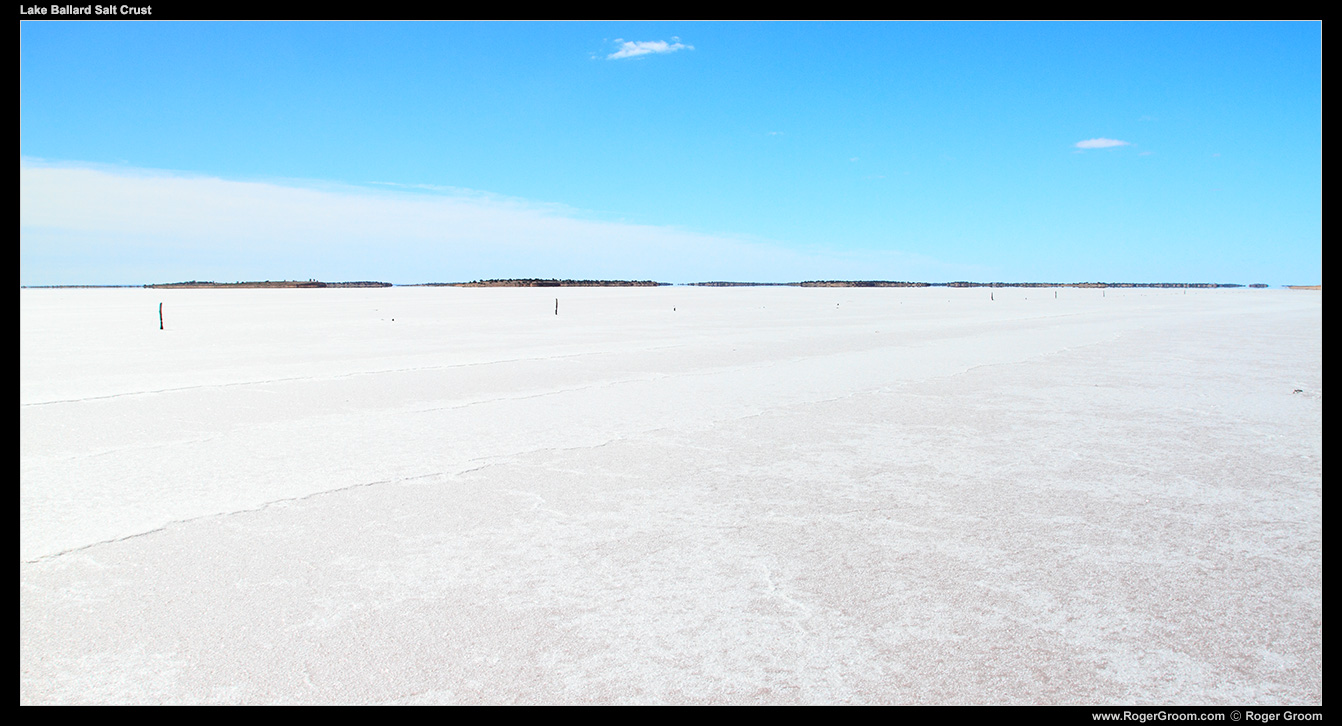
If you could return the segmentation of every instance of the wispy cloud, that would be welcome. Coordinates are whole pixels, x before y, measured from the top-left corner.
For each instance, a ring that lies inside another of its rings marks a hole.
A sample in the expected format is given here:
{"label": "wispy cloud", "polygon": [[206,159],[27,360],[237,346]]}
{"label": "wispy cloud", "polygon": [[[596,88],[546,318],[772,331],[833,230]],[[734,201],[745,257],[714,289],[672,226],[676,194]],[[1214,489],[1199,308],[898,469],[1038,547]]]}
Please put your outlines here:
{"label": "wispy cloud", "polygon": [[1101,137],[1082,141],[1076,143],[1075,147],[1079,149],[1095,149],[1131,145],[1131,142],[1105,138]]}
{"label": "wispy cloud", "polygon": [[725,279],[776,281],[881,276],[904,279],[921,274],[935,278],[960,273],[942,271],[935,260],[897,252],[848,253],[784,246],[772,240],[606,220],[565,206],[448,187],[378,182],[376,188],[309,182],[240,181],[152,170],[98,167],[20,159],[20,284],[137,284],[177,280],[317,279],[340,280],[375,279],[397,282],[456,281],[496,277],[553,277],[647,279],[678,281]]}
{"label": "wispy cloud", "polygon": [[618,38],[614,41],[620,45],[619,49],[608,55],[607,59],[613,60],[655,54],[663,54],[675,52],[681,50],[694,50],[693,46],[681,43],[679,38],[673,36],[670,43],[662,40],[656,41],[627,41]]}

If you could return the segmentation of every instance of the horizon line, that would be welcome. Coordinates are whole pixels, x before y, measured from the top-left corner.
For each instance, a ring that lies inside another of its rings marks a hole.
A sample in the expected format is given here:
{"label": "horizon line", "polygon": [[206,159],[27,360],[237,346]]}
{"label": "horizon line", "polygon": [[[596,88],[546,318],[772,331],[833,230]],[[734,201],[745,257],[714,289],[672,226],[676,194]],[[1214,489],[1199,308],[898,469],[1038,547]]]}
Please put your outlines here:
{"label": "horizon line", "polygon": [[[1061,282],[943,281],[849,280],[839,279],[778,282],[714,280],[686,282],[666,282],[650,280],[551,278],[494,278],[447,282],[394,283],[382,281],[319,281],[314,278],[306,280],[264,280],[225,282],[194,280],[166,283],[124,284],[81,284],[20,285],[20,289],[105,288],[265,288],[385,287],[480,286],[548,287],[655,286],[789,286],[880,287],[1063,287],[1106,288],[1110,287],[1179,288],[1266,288],[1274,286],[1265,283],[1189,282],[1116,282],[1094,281]],[[1322,288],[1321,283],[1313,285],[1277,285],[1283,288]]]}

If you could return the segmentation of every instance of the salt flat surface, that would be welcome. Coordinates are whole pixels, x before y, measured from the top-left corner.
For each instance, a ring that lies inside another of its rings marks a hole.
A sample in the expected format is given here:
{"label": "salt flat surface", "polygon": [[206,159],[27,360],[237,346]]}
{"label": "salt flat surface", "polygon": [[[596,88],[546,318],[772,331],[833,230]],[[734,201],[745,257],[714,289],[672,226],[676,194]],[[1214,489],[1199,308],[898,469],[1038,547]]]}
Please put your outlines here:
{"label": "salt flat surface", "polygon": [[20,291],[20,703],[930,703],[1321,704],[1321,293],[1278,290],[1073,290],[988,289],[669,288]]}

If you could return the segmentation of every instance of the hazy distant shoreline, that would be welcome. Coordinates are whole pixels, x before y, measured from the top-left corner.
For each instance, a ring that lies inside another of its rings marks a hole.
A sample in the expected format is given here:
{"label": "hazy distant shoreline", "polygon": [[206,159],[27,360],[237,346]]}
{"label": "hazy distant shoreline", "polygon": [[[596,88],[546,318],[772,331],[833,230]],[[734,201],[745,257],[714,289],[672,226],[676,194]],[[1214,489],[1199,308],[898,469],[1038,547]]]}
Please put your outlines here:
{"label": "hazy distant shoreline", "polygon": [[[315,280],[297,281],[259,281],[224,283],[209,281],[192,281],[135,285],[21,285],[21,289],[128,288],[179,289],[334,288],[431,287],[645,287],[668,286],[745,287],[762,286],[823,287],[950,287],[1035,288],[1186,288],[1200,289],[1221,288],[1269,288],[1265,283],[1244,284],[1234,283],[1202,283],[1076,282],[1068,283],[1046,282],[922,282],[875,280],[820,280],[793,282],[710,281],[687,283],[673,283],[644,280],[529,279],[494,279],[465,282],[436,282],[403,284],[375,281],[324,282]],[[1321,285],[1281,285],[1285,288],[1321,290]]]}

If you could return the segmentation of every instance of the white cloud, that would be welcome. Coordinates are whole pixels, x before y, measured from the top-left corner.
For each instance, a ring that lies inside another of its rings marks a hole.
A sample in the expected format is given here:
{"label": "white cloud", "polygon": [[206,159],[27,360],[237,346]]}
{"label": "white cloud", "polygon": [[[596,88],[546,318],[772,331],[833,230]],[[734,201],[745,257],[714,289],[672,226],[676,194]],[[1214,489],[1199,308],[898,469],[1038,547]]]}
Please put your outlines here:
{"label": "white cloud", "polygon": [[1121,146],[1131,145],[1131,142],[1105,138],[1097,138],[1076,142],[1075,147],[1081,149],[1086,149],[1107,148]]}
{"label": "white cloud", "polygon": [[138,284],[192,279],[224,281],[266,279],[382,280],[397,283],[463,281],[484,278],[554,277],[658,280],[672,282],[715,280],[785,281],[811,279],[938,279],[946,276],[934,260],[898,252],[801,249],[758,238],[604,220],[571,208],[461,189],[379,183],[380,188],[315,183],[238,181],[149,170],[52,164],[20,159],[20,284]]}
{"label": "white cloud", "polygon": [[635,57],[652,54],[664,54],[686,49],[693,50],[693,46],[680,43],[678,37],[672,37],[672,42],[662,41],[626,41],[618,38],[614,41],[620,44],[619,49],[608,55],[607,59],[618,59]]}

